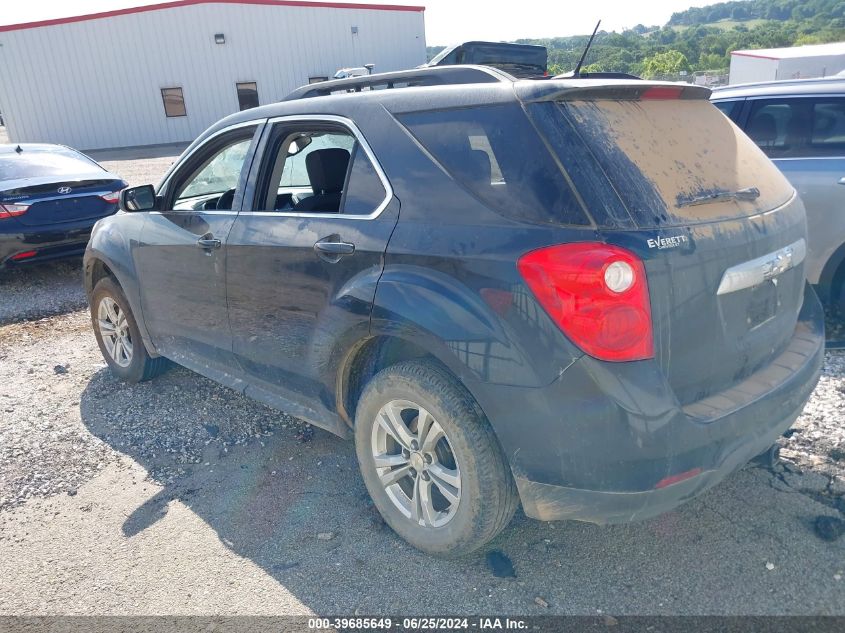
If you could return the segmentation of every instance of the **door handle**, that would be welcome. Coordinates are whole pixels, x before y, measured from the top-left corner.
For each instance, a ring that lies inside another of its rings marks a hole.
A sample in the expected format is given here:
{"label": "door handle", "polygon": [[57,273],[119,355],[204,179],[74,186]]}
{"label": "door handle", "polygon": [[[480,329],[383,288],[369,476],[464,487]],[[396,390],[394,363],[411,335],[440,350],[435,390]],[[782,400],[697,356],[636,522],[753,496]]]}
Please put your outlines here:
{"label": "door handle", "polygon": [[348,255],[354,253],[355,247],[352,243],[321,240],[314,244],[314,248],[318,251],[331,255]]}
{"label": "door handle", "polygon": [[203,249],[208,250],[220,248],[222,244],[221,240],[212,237],[210,233],[200,238],[196,242],[197,246]]}
{"label": "door handle", "polygon": [[344,256],[353,254],[355,250],[355,245],[351,243],[341,241],[340,236],[336,234],[318,240],[314,245],[315,254],[323,260],[329,263],[338,263]]}

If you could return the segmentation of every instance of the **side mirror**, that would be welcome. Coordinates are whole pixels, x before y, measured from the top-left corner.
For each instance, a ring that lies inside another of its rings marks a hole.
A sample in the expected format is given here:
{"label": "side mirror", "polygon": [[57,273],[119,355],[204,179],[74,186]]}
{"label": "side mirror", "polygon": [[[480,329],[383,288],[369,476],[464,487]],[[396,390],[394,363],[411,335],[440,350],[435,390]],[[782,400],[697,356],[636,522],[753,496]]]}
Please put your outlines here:
{"label": "side mirror", "polygon": [[143,185],[141,186],[133,187],[122,190],[120,194],[119,206],[121,210],[128,212],[137,212],[158,210],[158,199],[155,193],[155,188],[151,185]]}

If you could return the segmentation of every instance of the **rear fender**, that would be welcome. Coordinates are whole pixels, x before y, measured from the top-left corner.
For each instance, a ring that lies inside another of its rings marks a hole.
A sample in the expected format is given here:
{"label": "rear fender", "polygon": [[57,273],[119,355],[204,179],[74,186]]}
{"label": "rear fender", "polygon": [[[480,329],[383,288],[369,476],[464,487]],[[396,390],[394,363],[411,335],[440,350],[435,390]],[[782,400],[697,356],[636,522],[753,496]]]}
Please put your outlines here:
{"label": "rear fender", "polygon": [[378,283],[372,313],[371,334],[398,337],[426,350],[446,366],[468,386],[476,382],[511,385],[534,386],[548,384],[551,378],[537,376],[529,356],[516,341],[507,324],[482,298],[478,293],[450,276],[432,269],[408,265],[393,265],[387,267]]}

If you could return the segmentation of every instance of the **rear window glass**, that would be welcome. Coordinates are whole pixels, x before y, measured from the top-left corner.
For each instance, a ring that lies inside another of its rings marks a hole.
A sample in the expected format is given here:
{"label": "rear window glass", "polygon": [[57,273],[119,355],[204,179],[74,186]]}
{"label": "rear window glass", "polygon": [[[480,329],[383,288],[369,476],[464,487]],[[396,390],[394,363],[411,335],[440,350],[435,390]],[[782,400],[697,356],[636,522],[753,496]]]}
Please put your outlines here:
{"label": "rear window glass", "polygon": [[415,113],[400,115],[399,119],[454,178],[490,208],[505,216],[533,222],[583,225],[589,222],[556,163],[519,106],[506,105]]}
{"label": "rear window glass", "polygon": [[547,58],[547,53],[545,49],[539,48],[535,49],[512,46],[480,45],[469,45],[465,47],[464,56],[460,63],[487,65],[504,66],[511,64],[516,68],[523,67],[536,69],[541,73],[546,70]]}
{"label": "rear window glass", "polygon": [[[638,226],[653,227],[715,221],[748,216],[773,209],[787,202],[794,191],[778,170],[744,133],[729,122],[721,112],[706,100],[671,100],[627,101],[562,102],[558,105],[563,126],[575,131],[590,149],[600,168]],[[752,188],[760,190],[757,199],[739,199],[729,194]]]}
{"label": "rear window glass", "polygon": [[89,174],[93,172],[102,171],[100,167],[80,154],[68,151],[60,151],[52,152],[24,150],[20,154],[13,152],[0,155],[0,180],[9,180],[81,174]]}

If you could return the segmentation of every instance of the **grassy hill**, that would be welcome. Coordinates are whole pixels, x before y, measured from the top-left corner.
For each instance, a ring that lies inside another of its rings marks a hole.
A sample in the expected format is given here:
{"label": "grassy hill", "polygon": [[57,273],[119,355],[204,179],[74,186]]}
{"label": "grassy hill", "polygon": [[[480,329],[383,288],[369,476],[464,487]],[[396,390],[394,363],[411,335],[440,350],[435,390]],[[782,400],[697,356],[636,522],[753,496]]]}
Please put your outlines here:
{"label": "grassy hill", "polygon": [[[695,8],[673,14],[666,26],[648,26],[641,24],[621,32],[600,31],[587,58],[585,70],[626,72],[647,77],[677,74],[682,71],[719,71],[728,69],[731,51],[741,49],[769,48],[838,41],[845,41],[845,0],[736,0]],[[575,65],[588,39],[588,35],[537,39],[521,39],[516,42],[544,45],[549,49],[550,71],[556,73],[571,70]],[[429,47],[429,58],[442,48]]]}

